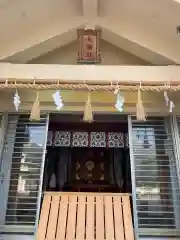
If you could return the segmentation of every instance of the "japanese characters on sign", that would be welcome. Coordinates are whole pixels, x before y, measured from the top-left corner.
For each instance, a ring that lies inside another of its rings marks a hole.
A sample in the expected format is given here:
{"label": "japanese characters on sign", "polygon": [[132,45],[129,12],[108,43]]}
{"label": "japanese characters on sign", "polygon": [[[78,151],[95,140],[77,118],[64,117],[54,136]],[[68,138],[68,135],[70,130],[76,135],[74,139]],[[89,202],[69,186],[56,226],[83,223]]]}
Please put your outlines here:
{"label": "japanese characters on sign", "polygon": [[78,63],[99,63],[100,61],[100,53],[99,46],[100,34],[100,30],[93,30],[87,29],[89,30],[79,29],[78,32],[79,49],[78,56]]}

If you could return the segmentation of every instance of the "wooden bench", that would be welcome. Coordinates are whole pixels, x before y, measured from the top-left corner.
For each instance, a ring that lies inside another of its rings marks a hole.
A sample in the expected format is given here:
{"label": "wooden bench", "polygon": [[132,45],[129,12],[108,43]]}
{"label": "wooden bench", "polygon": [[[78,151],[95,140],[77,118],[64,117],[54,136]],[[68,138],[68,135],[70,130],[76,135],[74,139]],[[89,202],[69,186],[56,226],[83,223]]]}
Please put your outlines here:
{"label": "wooden bench", "polygon": [[134,240],[131,210],[130,205],[130,196],[126,194],[104,193],[82,193],[52,192],[46,192],[44,196],[38,230],[37,233],[37,240],[85,240]]}

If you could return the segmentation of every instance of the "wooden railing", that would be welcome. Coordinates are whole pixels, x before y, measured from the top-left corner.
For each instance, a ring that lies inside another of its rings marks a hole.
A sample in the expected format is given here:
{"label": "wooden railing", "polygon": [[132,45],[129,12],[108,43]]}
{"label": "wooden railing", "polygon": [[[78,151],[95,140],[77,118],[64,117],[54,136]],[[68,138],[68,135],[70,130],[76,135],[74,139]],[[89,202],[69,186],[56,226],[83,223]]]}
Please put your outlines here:
{"label": "wooden railing", "polygon": [[38,230],[37,233],[37,240],[85,240],[85,239],[90,240],[134,240],[131,210],[130,203],[130,197],[128,194],[104,193],[84,193],[50,192],[46,192],[44,196]]}

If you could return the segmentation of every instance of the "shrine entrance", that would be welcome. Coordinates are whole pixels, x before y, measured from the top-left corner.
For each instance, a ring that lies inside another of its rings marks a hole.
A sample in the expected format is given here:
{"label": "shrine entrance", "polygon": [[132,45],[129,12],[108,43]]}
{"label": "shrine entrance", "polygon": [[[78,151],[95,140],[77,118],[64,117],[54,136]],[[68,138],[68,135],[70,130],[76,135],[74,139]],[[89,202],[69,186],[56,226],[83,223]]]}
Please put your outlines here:
{"label": "shrine entrance", "polygon": [[134,240],[134,233],[132,217],[131,188],[131,177],[128,142],[128,125],[126,116],[95,116],[95,121],[90,124],[82,122],[82,116],[64,115],[50,115],[49,131],[47,143],[47,151],[44,171],[43,198],[41,210],[41,214],[37,234],[37,240],[54,239],[73,239],[77,240],[94,239],[115,239]]}
{"label": "shrine entrance", "polygon": [[80,192],[114,192],[131,193],[131,181],[130,164],[128,142],[128,126],[126,116],[97,116],[94,122],[90,124],[82,122],[82,116],[52,115],[50,119],[47,146],[47,150],[44,173],[44,178],[43,191],[57,191]]}

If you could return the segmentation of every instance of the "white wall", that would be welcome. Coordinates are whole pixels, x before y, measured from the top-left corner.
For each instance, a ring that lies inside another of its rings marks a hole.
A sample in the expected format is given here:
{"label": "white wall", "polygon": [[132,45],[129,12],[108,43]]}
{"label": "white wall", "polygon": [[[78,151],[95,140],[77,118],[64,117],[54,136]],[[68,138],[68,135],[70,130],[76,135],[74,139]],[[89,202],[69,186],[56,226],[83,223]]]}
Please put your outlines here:
{"label": "white wall", "polygon": [[[131,54],[124,51],[124,50],[120,49],[109,43],[103,40],[100,41],[100,46],[101,64],[106,65],[147,65],[147,62]],[[38,57],[38,58],[31,61],[31,63],[46,64],[77,64],[78,46],[78,42],[76,41],[57,49],[42,56]]]}

